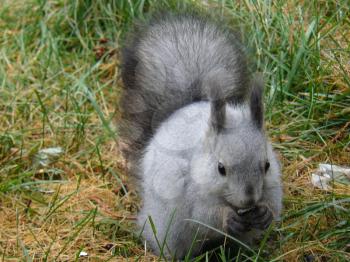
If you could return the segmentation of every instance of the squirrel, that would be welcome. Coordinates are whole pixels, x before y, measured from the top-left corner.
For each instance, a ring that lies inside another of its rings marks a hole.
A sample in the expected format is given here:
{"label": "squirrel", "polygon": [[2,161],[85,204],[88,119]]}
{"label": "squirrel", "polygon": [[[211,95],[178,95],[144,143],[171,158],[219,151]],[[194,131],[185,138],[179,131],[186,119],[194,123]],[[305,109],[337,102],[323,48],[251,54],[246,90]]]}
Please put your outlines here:
{"label": "squirrel", "polygon": [[157,17],[153,17],[149,23],[138,25],[126,42],[122,53],[121,72],[124,87],[120,101],[121,113],[120,136],[125,145],[123,151],[129,165],[130,171],[137,179],[143,204],[138,214],[138,225],[147,244],[156,254],[178,259],[182,259],[190,253],[194,256],[200,254],[206,242],[215,242],[223,238],[221,231],[245,243],[250,243],[270,225],[273,220],[278,221],[282,207],[282,193],[280,164],[264,131],[263,96],[264,85],[261,77],[249,74],[245,52],[240,39],[234,32],[204,15],[192,14],[174,14],[168,13]]}

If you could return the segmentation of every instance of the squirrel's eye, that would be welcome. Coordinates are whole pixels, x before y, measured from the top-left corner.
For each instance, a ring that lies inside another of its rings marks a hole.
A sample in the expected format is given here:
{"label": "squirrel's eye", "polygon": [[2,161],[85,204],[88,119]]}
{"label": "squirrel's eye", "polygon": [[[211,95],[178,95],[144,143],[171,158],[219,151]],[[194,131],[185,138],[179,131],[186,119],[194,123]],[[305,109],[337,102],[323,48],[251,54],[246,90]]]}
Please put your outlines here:
{"label": "squirrel's eye", "polygon": [[226,175],[226,171],[224,166],[220,161],[218,164],[218,170],[221,175],[224,176]]}
{"label": "squirrel's eye", "polygon": [[270,162],[267,161],[265,164],[265,174],[267,172],[270,167]]}

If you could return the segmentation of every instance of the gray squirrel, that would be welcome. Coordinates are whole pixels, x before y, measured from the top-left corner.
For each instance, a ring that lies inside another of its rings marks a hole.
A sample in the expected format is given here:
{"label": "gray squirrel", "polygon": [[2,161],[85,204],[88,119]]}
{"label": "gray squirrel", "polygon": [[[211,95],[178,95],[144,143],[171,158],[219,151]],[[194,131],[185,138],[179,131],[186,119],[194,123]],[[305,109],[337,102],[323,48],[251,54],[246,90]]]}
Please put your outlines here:
{"label": "gray squirrel", "polygon": [[143,204],[138,214],[138,225],[147,244],[155,253],[182,260],[187,254],[198,255],[207,241],[219,241],[224,236],[219,231],[226,233],[246,243],[250,243],[274,221],[279,219],[282,206],[282,192],[279,163],[265,134],[263,122],[263,85],[260,77],[253,77],[248,73],[246,57],[238,36],[234,33],[203,15],[185,14],[165,14],[151,20],[148,24],[139,25],[126,43],[122,58],[122,77],[124,88],[121,99],[121,114],[120,137],[124,144],[123,153],[128,161],[131,173],[137,178]]}

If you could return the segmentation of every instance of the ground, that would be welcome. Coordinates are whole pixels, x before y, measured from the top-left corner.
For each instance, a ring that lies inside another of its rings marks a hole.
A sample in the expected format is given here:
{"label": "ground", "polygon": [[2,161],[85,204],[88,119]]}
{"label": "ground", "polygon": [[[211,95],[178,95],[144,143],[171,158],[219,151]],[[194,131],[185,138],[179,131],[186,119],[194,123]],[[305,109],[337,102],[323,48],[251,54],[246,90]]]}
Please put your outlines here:
{"label": "ground", "polygon": [[[122,88],[119,72],[120,50],[125,35],[135,17],[141,19],[160,6],[171,9],[195,8],[208,11],[217,17],[225,17],[227,23],[241,33],[254,71],[262,72],[266,82],[266,128],[283,165],[284,209],[281,223],[274,228],[255,254],[242,254],[239,261],[345,261],[350,259],[350,181],[334,181],[329,191],[313,188],[309,178],[321,162],[347,166],[350,162],[350,62],[350,9],[348,1],[235,1],[109,0],[84,1],[76,0],[0,0],[0,257],[2,261],[69,261],[78,260],[101,261],[149,261],[158,260],[143,245],[135,230],[134,221],[140,201],[125,169],[125,163],[118,149],[118,98]],[[87,253],[87,257],[80,257],[82,251]]]}

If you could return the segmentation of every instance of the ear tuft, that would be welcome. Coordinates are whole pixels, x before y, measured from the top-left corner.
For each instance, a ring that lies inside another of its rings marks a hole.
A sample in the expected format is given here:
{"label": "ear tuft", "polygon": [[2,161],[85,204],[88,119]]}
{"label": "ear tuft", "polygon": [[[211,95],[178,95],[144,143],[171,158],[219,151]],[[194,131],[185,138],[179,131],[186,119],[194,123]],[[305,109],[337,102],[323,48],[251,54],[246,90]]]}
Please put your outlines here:
{"label": "ear tuft", "polygon": [[261,74],[255,74],[253,78],[252,85],[250,101],[250,108],[251,112],[252,120],[254,124],[258,129],[262,129],[263,127],[263,120],[264,116],[263,111],[264,111],[263,102],[264,82]]}
{"label": "ear tuft", "polygon": [[215,133],[219,133],[223,130],[225,126],[226,110],[226,104],[234,95],[234,89],[233,87],[234,83],[231,75],[224,69],[219,69],[213,70],[209,73],[207,75],[205,79],[205,89],[206,95],[211,102],[210,123],[212,129]]}
{"label": "ear tuft", "polygon": [[214,133],[219,133],[223,130],[225,125],[226,111],[226,104],[224,100],[215,100],[211,102],[211,111],[210,122],[212,129],[216,132]]}

